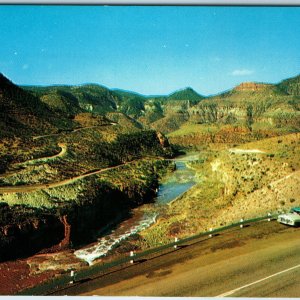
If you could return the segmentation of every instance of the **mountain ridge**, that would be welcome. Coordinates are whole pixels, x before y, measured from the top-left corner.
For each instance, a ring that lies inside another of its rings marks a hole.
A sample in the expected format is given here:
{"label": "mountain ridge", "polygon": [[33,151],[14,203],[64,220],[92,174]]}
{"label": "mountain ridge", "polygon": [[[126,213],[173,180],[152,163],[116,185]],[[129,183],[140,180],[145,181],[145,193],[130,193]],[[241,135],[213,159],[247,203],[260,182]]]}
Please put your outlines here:
{"label": "mountain ridge", "polygon": [[[36,107],[44,111],[43,118],[53,111],[52,117],[61,119],[66,124],[72,127],[75,122],[71,121],[74,116],[81,113],[89,113],[103,115],[111,114],[115,120],[122,120],[123,124],[131,122],[133,127],[144,128],[152,128],[156,130],[161,130],[165,133],[169,133],[178,129],[186,123],[198,123],[203,124],[208,123],[229,122],[233,124],[245,123],[251,110],[254,118],[279,124],[283,118],[288,123],[293,120],[292,124],[297,127],[299,107],[300,75],[283,80],[276,84],[257,82],[244,82],[219,95],[206,97],[198,93],[190,87],[183,88],[169,94],[155,97],[142,95],[135,92],[118,89],[110,89],[100,84],[96,84],[47,86],[34,86],[18,87],[11,82],[2,75],[2,85],[6,82],[10,82],[9,87],[15,86],[15,90],[24,95],[33,103],[32,107]],[[26,119],[26,115],[36,115],[30,109],[26,109],[26,103],[23,103],[25,108],[22,120]],[[114,116],[113,113],[123,113],[124,117],[118,114]]]}

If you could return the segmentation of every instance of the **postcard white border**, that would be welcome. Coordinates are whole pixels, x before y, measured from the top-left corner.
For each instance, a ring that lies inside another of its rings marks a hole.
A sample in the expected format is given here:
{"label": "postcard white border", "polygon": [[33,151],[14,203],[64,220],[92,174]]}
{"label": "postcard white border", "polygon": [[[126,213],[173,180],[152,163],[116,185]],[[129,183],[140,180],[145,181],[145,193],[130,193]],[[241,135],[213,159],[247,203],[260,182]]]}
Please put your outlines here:
{"label": "postcard white border", "polygon": [[46,5],[48,4],[53,5],[186,5],[209,6],[273,6],[300,6],[300,0],[241,0],[184,0],[120,0],[59,0],[36,0],[38,1],[30,0],[0,0],[0,4],[17,4]]}

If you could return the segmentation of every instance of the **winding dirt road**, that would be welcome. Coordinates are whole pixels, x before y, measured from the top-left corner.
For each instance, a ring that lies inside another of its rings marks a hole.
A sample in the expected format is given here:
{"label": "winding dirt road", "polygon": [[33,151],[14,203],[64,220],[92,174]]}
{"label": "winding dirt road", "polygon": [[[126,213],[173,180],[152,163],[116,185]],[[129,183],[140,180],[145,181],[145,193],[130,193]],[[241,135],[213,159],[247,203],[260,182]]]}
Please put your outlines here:
{"label": "winding dirt road", "polygon": [[118,123],[112,122],[111,123],[100,125],[89,126],[78,128],[73,129],[68,131],[64,131],[60,133],[46,134],[48,135],[33,136],[32,139],[34,140],[42,138],[49,137],[59,136],[65,134],[76,132],[83,130],[94,128],[96,128],[105,126],[118,125]]}
{"label": "winding dirt road", "polygon": [[97,170],[91,171],[87,173],[80,175],[67,179],[61,181],[44,184],[23,185],[17,186],[6,186],[0,187],[0,194],[19,193],[26,193],[35,191],[43,189],[58,187],[66,185],[73,183],[78,180],[82,179],[86,177],[102,173],[111,170],[116,169],[123,166],[132,164],[133,163],[139,161],[137,160],[132,160],[134,161],[126,162],[126,163],[111,167],[109,167]]}
{"label": "winding dirt road", "polygon": [[58,143],[58,145],[61,149],[61,151],[57,154],[52,156],[44,157],[39,158],[25,161],[26,162],[18,163],[14,164],[14,166],[20,166],[33,165],[37,163],[44,163],[55,159],[59,157],[63,157],[66,153],[67,152],[67,148],[66,144],[62,143]]}

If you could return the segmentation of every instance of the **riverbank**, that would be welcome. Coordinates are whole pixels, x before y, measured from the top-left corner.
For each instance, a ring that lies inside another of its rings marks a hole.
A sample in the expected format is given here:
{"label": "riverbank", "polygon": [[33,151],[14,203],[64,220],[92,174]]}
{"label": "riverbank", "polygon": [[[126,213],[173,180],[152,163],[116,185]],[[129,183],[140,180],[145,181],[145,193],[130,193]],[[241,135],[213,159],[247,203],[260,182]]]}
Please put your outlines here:
{"label": "riverbank", "polygon": [[189,163],[196,172],[195,177],[197,184],[190,189],[168,206],[155,224],[140,234],[145,244],[153,247],[172,241],[176,237],[181,238],[205,231],[227,225],[237,221],[265,215],[269,212],[277,212],[288,211],[290,207],[300,205],[300,168],[299,161],[300,145],[299,134],[291,134],[236,146],[212,144],[202,146],[202,150],[198,152],[198,159]]}

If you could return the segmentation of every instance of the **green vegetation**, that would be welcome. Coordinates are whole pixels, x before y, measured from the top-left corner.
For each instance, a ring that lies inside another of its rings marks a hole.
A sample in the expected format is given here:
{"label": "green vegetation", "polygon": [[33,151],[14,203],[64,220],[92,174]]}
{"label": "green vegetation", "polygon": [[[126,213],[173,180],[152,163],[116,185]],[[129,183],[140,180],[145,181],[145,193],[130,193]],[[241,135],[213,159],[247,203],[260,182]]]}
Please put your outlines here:
{"label": "green vegetation", "polygon": [[102,114],[106,112],[116,110],[117,102],[121,100],[113,92],[106,88],[102,86],[94,84],[86,84],[88,85],[76,86],[58,86],[42,87],[28,86],[23,88],[32,92],[37,96],[41,98],[51,108],[63,110],[64,112],[73,111],[86,111],[98,113]]}
{"label": "green vegetation", "polygon": [[[276,85],[252,83],[245,83],[225,93],[205,98],[189,88],[178,91],[166,96],[148,97],[132,92],[114,90],[98,85],[35,87],[18,87],[0,74],[0,186],[16,187],[43,184],[42,188],[31,191],[0,193],[0,228],[0,244],[11,247],[15,245],[11,237],[17,232],[34,232],[34,241],[40,241],[45,228],[56,228],[60,233],[60,241],[63,237],[63,225],[67,222],[73,226],[70,240],[78,242],[84,235],[129,213],[130,209],[146,202],[151,202],[156,193],[160,177],[171,168],[171,163],[164,158],[174,157],[176,149],[195,148],[200,150],[198,160],[189,164],[196,172],[197,184],[162,211],[159,222],[141,234],[142,238],[138,239],[141,247],[152,247],[172,240],[174,236],[185,236],[214,227],[223,226],[243,216],[252,217],[254,211],[261,214],[270,208],[276,210],[299,203],[297,177],[299,169],[299,131],[300,127],[299,96],[299,76],[284,81]],[[242,149],[258,149],[265,152],[243,152]],[[40,226],[39,219],[49,221],[49,226]],[[240,151],[227,151],[238,146]],[[168,134],[171,145],[162,133]]]}
{"label": "green vegetation", "polygon": [[[285,80],[278,84],[278,88],[282,91],[286,93],[291,95],[300,96],[300,75],[299,75],[292,78]],[[298,100],[299,102],[299,97]]]}
{"label": "green vegetation", "polygon": [[193,104],[197,103],[205,98],[205,97],[199,94],[192,89],[193,88],[188,87],[188,88],[183,89],[175,92],[171,94],[166,98],[169,100],[188,100]]}
{"label": "green vegetation", "polygon": [[57,128],[63,129],[73,127],[73,122],[66,116],[61,115],[50,110],[48,106],[42,103],[39,98],[24,90],[18,87],[11,82],[0,73],[0,138],[10,138],[16,136],[25,137],[33,133],[48,132],[52,132]]}

